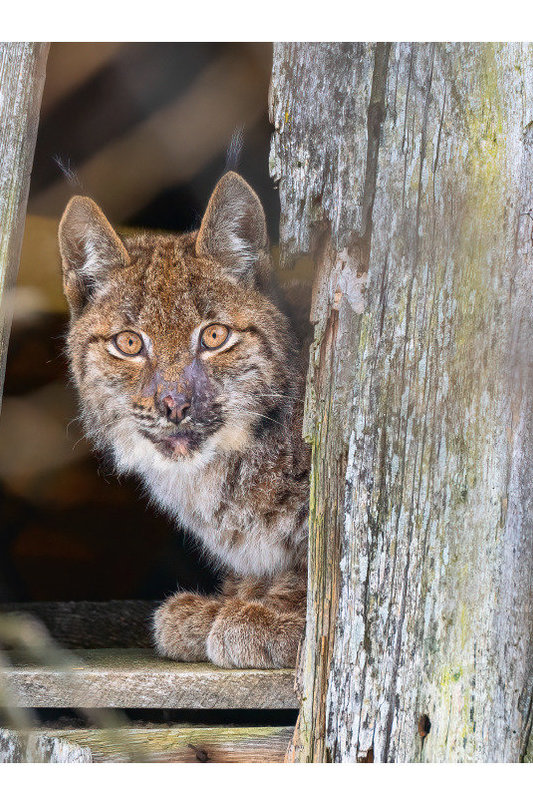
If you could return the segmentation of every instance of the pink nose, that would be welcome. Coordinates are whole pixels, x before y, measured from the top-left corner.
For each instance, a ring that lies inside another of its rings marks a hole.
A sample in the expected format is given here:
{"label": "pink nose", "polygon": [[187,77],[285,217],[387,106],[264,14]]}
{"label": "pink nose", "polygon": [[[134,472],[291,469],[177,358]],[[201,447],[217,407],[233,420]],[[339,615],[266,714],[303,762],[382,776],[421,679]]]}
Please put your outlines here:
{"label": "pink nose", "polygon": [[169,420],[173,422],[181,422],[185,417],[187,412],[190,408],[190,403],[181,398],[177,399],[173,398],[170,394],[163,398],[163,403],[166,408],[166,415]]}

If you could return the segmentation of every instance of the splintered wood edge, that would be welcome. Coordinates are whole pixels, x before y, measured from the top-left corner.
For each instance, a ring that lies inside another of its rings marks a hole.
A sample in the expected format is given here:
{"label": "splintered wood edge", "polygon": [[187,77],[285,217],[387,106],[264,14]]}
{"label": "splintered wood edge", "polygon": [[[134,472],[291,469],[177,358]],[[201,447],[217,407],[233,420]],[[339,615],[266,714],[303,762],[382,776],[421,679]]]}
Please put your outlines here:
{"label": "splintered wood edge", "polygon": [[290,669],[274,670],[225,670],[210,664],[192,664],[178,663],[159,658],[150,651],[130,649],[122,650],[102,650],[68,651],[72,663],[64,667],[46,667],[19,662],[6,671],[6,677],[20,707],[142,708],[226,709],[296,709],[298,705],[294,688],[294,671]]}
{"label": "splintered wood edge", "polygon": [[0,763],[39,762],[76,762],[80,763],[103,762],[139,762],[238,763],[253,762],[258,763],[283,762],[293,731],[293,726],[259,727],[179,726],[148,726],[119,729],[77,729],[45,728],[23,736],[11,730],[0,730]]}

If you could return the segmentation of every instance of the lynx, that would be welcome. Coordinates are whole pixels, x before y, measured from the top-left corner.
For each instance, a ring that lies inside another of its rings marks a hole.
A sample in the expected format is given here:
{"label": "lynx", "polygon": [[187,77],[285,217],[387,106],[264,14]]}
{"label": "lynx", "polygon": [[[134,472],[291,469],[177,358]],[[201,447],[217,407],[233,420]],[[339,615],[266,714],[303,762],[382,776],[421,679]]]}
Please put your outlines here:
{"label": "lynx", "polygon": [[59,237],[65,294],[72,314],[67,341],[72,373],[80,395],[84,428],[97,447],[110,452],[118,472],[136,474],[154,501],[178,524],[192,533],[226,576],[220,592],[209,596],[179,591],[161,605],[154,617],[155,646],[161,655],[180,661],[211,661],[223,667],[275,668],[294,665],[305,622],[309,452],[302,438],[303,363],[300,343],[285,311],[273,275],[263,208],[256,194],[238,174],[229,171],[217,183],[198,231],[177,235],[146,233],[120,238],[97,205],[87,197],[72,197],[60,222]]}

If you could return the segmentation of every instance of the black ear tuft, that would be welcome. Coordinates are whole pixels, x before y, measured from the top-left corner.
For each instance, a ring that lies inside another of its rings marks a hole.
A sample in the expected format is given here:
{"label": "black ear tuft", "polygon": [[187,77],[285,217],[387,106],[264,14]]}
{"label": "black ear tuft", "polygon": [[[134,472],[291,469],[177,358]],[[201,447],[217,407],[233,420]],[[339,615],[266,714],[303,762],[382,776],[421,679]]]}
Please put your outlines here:
{"label": "black ear tuft", "polygon": [[260,201],[256,194],[244,179],[234,172],[228,172],[220,179],[212,194],[197,237],[196,250],[198,255],[207,255],[218,261],[225,269],[236,277],[251,283],[255,279],[262,283],[268,259],[268,241],[264,211]]}
{"label": "black ear tuft", "polygon": [[59,246],[62,259],[64,290],[72,313],[76,315],[82,310],[95,287],[102,282],[111,270],[129,264],[129,256],[122,242],[98,206],[89,197],[75,196],[69,201],[59,225]]}

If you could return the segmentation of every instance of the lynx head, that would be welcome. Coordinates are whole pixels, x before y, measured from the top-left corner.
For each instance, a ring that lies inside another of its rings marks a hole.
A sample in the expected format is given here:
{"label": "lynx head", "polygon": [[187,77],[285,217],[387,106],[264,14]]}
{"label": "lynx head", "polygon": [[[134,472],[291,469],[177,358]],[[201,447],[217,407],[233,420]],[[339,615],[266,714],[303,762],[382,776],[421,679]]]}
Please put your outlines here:
{"label": "lynx head", "polygon": [[180,235],[143,234],[120,239],[94,201],[82,196],[71,199],[58,228],[65,292],[71,312],[68,346],[73,375],[81,396],[83,417],[88,432],[100,446],[111,448],[119,469],[141,471],[148,462],[163,468],[205,463],[218,453],[246,449],[274,425],[293,380],[291,361],[294,345],[287,320],[271,300],[272,277],[264,213],[259,200],[247,183],[235,173],[227,173],[217,184],[198,232]]}

